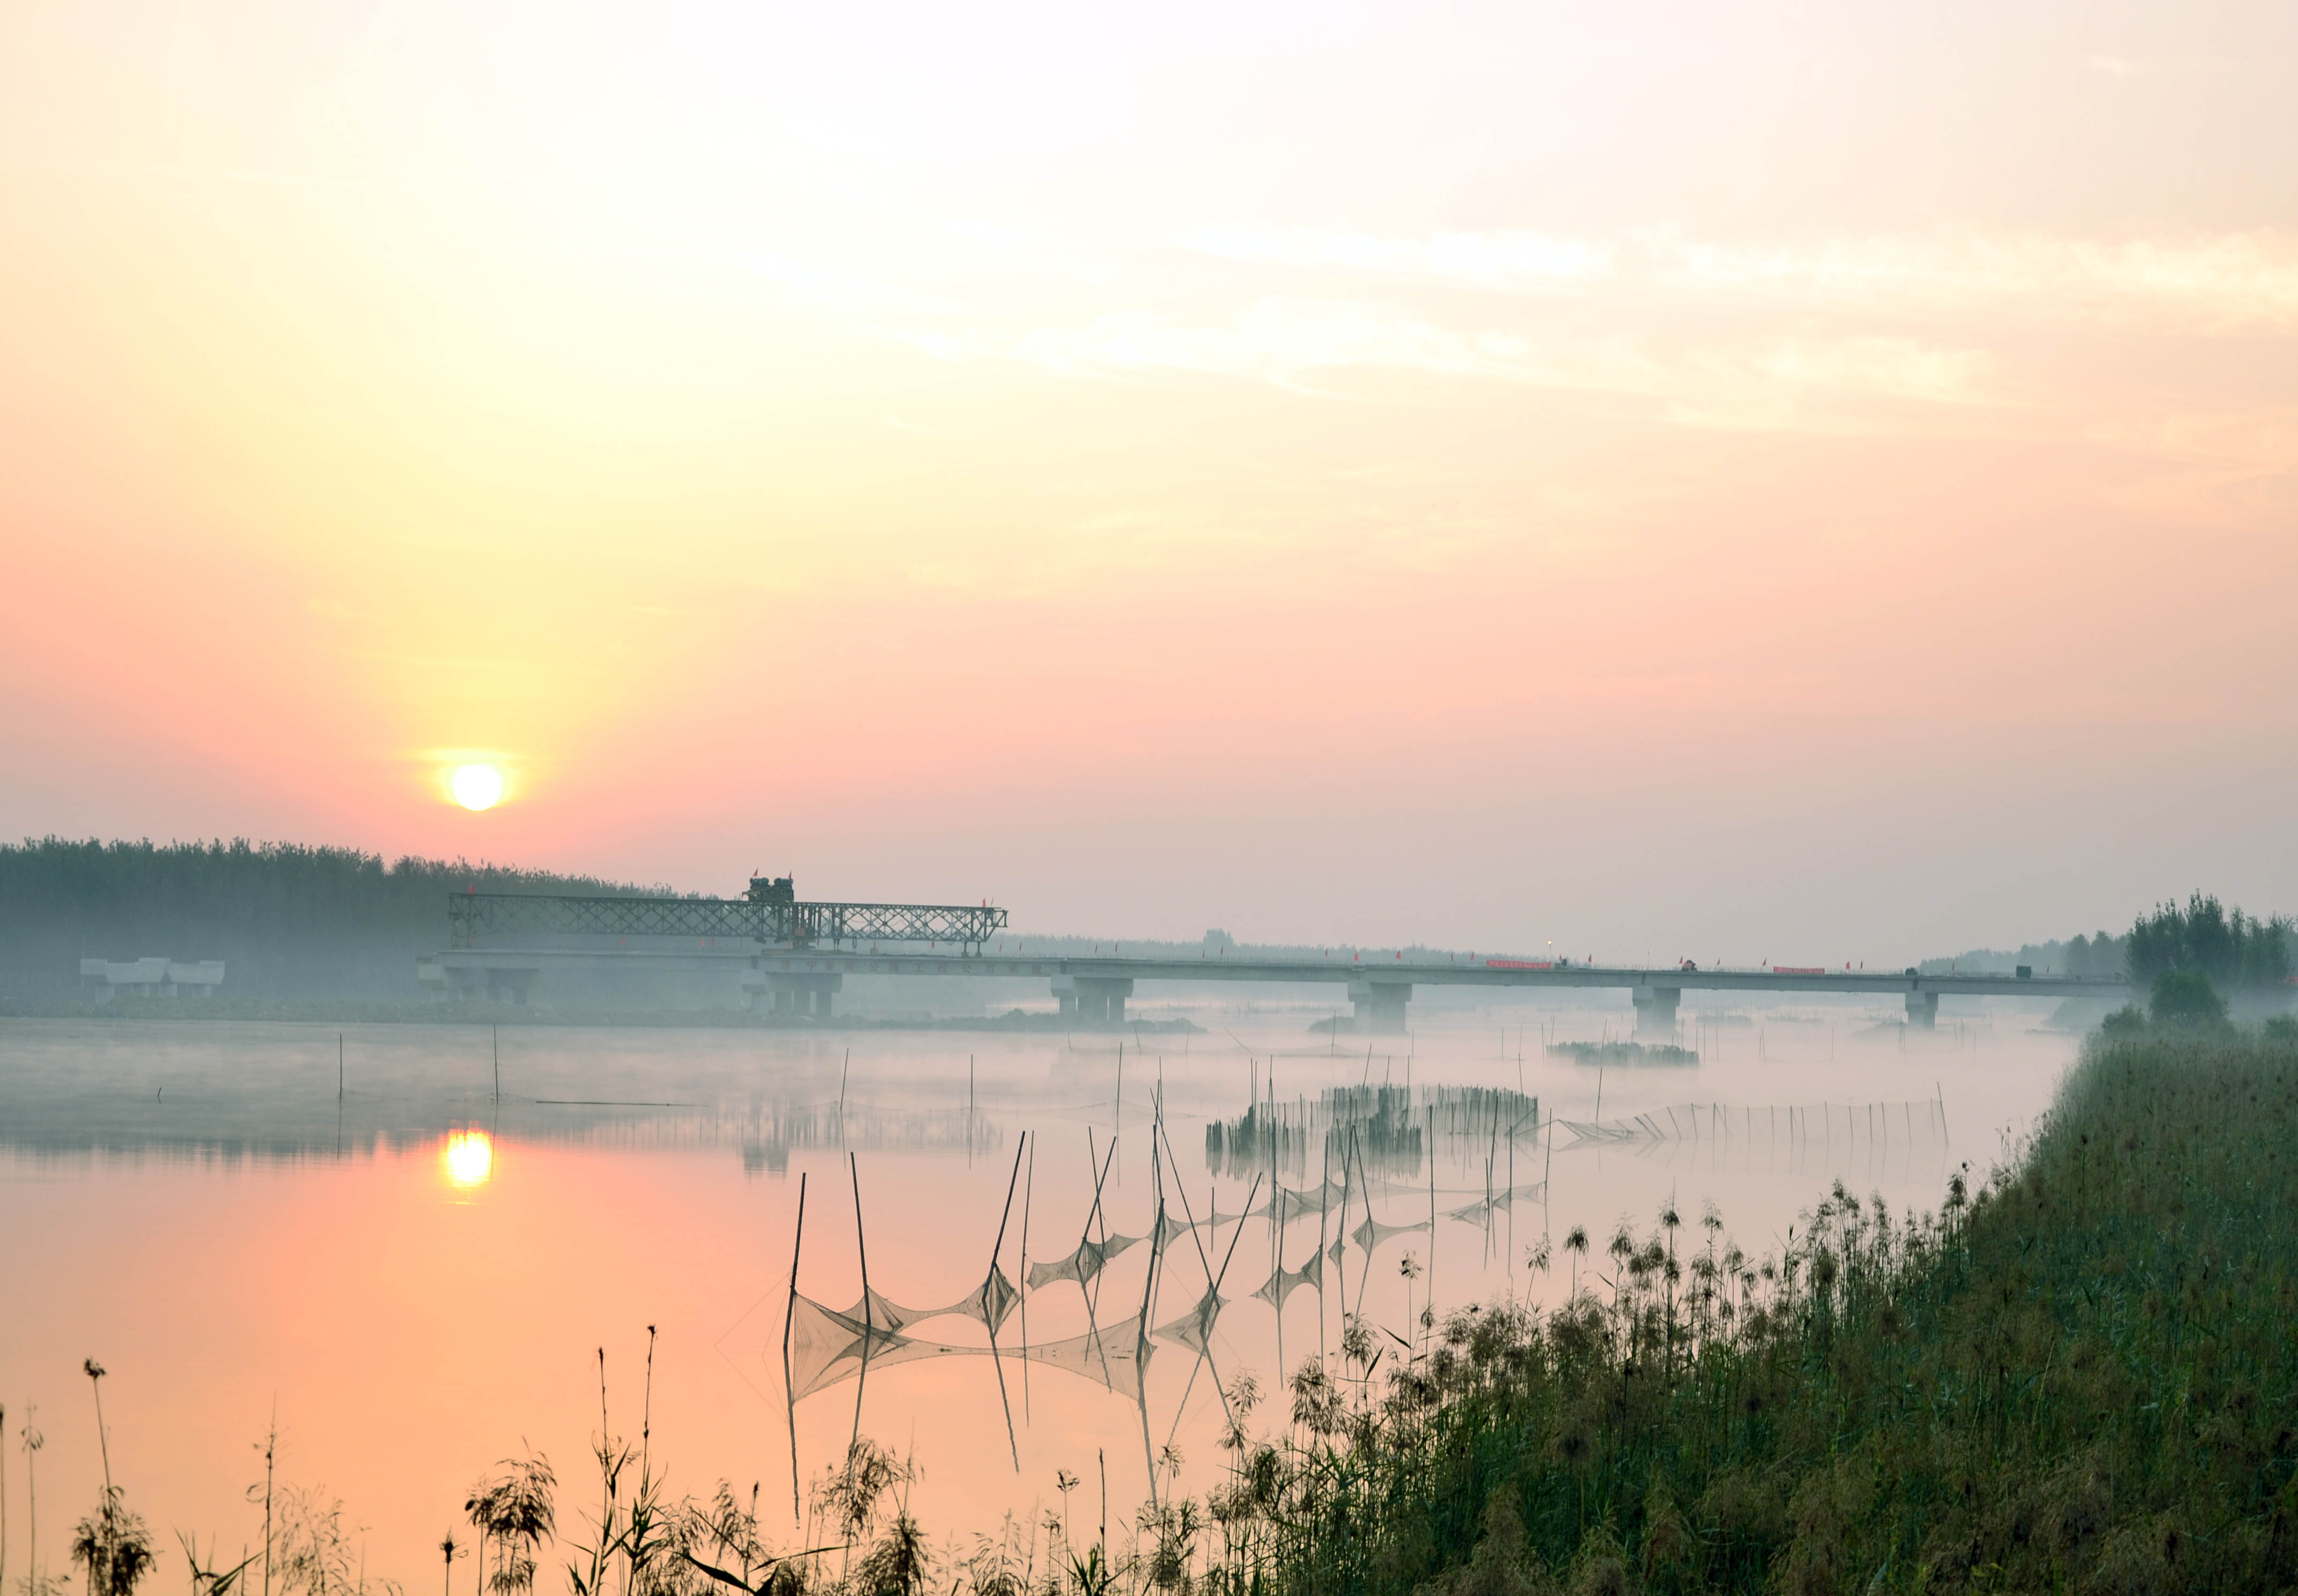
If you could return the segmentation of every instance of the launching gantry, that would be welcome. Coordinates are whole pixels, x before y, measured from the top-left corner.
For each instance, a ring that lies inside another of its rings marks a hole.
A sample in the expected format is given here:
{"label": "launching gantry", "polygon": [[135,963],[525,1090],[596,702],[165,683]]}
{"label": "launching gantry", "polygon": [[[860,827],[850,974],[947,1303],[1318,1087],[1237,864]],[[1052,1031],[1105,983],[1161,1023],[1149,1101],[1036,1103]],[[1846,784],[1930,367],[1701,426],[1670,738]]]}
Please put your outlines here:
{"label": "launching gantry", "polygon": [[[557,1002],[624,1007],[715,1007],[765,1002],[777,1013],[829,1018],[844,975],[820,957],[842,950],[864,957],[900,949],[946,961],[963,971],[979,963],[987,939],[1007,929],[1007,911],[988,906],[799,902],[790,877],[754,877],[742,897],[541,895],[466,892],[449,896],[450,947],[417,960],[417,980],[442,997],[528,1003],[546,986]],[[809,961],[804,970],[787,967],[799,955]]]}
{"label": "launching gantry", "polygon": [[826,947],[860,948],[865,944],[898,943],[952,947],[963,956],[978,956],[988,939],[1007,928],[1007,910],[990,906],[797,901],[792,877],[755,877],[741,898],[480,894],[471,891],[450,897],[451,937],[454,947],[473,947],[482,936],[666,938],[744,940],[797,950]]}

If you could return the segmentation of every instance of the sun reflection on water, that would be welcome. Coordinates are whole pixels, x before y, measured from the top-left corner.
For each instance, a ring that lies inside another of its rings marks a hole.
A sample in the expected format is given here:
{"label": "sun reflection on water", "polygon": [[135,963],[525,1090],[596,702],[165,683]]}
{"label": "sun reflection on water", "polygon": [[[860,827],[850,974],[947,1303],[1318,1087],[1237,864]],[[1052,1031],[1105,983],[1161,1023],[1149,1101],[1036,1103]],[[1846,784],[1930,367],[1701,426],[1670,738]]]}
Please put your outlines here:
{"label": "sun reflection on water", "polygon": [[451,1132],[442,1145],[441,1154],[442,1172],[450,1185],[463,1190],[484,1184],[492,1177],[493,1159],[492,1139],[483,1130],[472,1129]]}

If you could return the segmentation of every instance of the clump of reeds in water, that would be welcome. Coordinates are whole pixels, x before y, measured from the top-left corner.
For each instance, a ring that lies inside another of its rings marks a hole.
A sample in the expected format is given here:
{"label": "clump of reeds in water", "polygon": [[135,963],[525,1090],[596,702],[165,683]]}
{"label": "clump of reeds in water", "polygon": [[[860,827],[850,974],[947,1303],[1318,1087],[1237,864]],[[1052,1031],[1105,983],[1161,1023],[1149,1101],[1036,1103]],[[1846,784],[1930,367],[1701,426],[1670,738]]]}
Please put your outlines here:
{"label": "clump of reeds in water", "polygon": [[1699,1061],[1697,1051],[1670,1044],[1646,1044],[1631,1041],[1573,1041],[1550,1044],[1545,1051],[1551,1056],[1566,1058],[1583,1064],[1618,1067],[1696,1065]]}

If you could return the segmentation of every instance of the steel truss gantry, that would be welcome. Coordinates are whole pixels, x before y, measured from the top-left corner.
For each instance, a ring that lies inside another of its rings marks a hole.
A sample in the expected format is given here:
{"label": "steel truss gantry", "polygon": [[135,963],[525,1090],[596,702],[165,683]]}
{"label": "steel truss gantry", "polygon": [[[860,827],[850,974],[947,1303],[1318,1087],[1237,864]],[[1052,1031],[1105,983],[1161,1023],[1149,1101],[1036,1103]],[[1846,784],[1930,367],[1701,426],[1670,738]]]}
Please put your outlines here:
{"label": "steel truss gantry", "polygon": [[765,901],[695,897],[589,897],[465,893],[448,898],[452,944],[470,947],[480,936],[524,935],[736,939],[797,947],[874,943],[954,944],[967,955],[979,955],[985,941],[1007,927],[1007,911],[988,906]]}

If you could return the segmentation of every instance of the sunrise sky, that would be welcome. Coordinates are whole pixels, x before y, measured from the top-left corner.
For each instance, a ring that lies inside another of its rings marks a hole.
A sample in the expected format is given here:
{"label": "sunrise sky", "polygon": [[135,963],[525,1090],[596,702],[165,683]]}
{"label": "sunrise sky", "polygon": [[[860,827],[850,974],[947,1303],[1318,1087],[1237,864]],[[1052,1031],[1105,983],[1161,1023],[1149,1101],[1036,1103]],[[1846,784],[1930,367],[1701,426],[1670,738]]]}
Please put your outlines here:
{"label": "sunrise sky", "polygon": [[[1883,961],[2096,928],[2198,885],[2262,911],[2298,905],[2298,6],[2240,3],[949,5],[10,3],[0,14],[0,834],[291,837],[734,889],[753,867],[795,872],[806,897],[999,901],[1034,930],[1563,947],[1603,957]],[[451,770],[497,764],[508,793],[483,815],[450,802]]]}

